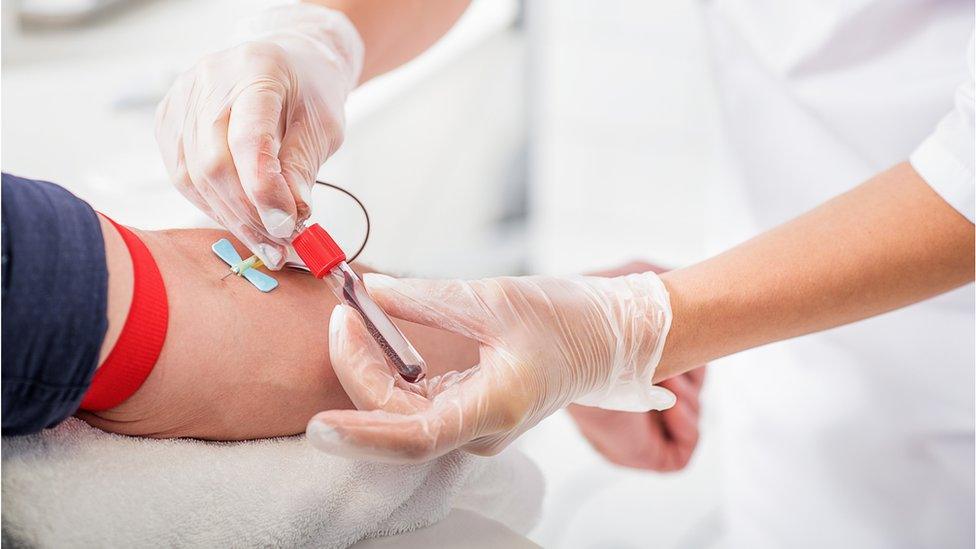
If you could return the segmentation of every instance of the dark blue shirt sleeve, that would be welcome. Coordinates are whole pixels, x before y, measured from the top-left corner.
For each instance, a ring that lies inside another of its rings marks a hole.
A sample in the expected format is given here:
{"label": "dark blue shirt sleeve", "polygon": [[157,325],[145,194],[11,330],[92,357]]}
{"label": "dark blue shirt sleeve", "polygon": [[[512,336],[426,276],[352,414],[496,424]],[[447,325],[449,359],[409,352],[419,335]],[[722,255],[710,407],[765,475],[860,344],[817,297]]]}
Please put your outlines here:
{"label": "dark blue shirt sleeve", "polygon": [[97,215],[89,205],[58,185],[2,174],[2,181],[2,317],[0,345],[3,435],[29,434],[55,425],[76,411],[90,383],[97,365],[101,344],[107,328],[107,291],[108,277],[103,239]]}

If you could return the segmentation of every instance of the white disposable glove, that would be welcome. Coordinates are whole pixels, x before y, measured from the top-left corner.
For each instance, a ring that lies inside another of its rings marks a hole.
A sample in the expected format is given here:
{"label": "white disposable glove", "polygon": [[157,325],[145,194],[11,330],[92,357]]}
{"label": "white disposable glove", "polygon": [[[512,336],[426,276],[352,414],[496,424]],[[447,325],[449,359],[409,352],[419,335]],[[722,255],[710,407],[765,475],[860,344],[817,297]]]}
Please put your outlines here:
{"label": "white disposable glove", "polygon": [[457,448],[480,455],[493,455],[551,413],[572,402],[630,411],[665,409],[675,404],[672,392],[652,385],[653,374],[662,352],[672,317],[667,292],[658,275],[647,273],[614,278],[577,277],[573,278],[536,277],[487,279],[473,282],[455,281],[397,280],[379,275],[366,274],[366,285],[374,299],[391,314],[399,318],[461,334],[480,342],[480,364],[468,370],[450,373],[413,387],[397,378],[355,311],[347,306],[336,307],[331,318],[330,351],[333,367],[341,384],[358,409],[321,412],[310,421],[307,431],[309,441],[320,450],[343,456],[395,462],[416,462],[429,460]]}
{"label": "white disposable glove", "polygon": [[294,4],[269,9],[243,23],[244,43],[207,56],[178,78],[157,110],[156,136],[167,170],[178,189],[194,204],[233,233],[271,268],[282,267],[285,247],[295,232],[296,224],[309,218],[309,194],[319,168],[343,141],[345,98],[357,83],[362,66],[363,45],[355,28],[341,12],[309,4]]}

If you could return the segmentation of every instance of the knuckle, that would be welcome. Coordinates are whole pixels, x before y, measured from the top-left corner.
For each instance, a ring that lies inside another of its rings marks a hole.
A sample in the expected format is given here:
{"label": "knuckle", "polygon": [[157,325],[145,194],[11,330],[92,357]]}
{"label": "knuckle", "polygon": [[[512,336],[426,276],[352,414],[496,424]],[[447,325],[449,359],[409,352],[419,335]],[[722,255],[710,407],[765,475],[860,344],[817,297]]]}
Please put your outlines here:
{"label": "knuckle", "polygon": [[219,52],[205,55],[199,59],[193,69],[187,72],[182,75],[190,78],[194,78],[198,75],[209,75],[220,71],[225,65],[222,54]]}
{"label": "knuckle", "polygon": [[264,175],[256,178],[257,187],[252,190],[254,203],[263,207],[272,207],[287,212],[291,212],[295,207],[293,202],[290,198],[290,193],[288,193],[275,183],[275,178]]}
{"label": "knuckle", "polygon": [[490,397],[492,402],[488,405],[493,409],[493,424],[504,432],[510,432],[516,430],[524,424],[533,406],[534,399],[522,382],[510,379],[508,383],[503,383]]}
{"label": "knuckle", "polygon": [[306,202],[302,200],[298,200],[296,203],[296,212],[298,220],[302,221],[306,220],[310,217],[311,213],[311,208]]}
{"label": "knuckle", "polygon": [[241,128],[232,131],[228,141],[232,150],[260,157],[264,155],[270,155],[275,154],[275,138],[270,132],[250,132],[245,129]]}
{"label": "knuckle", "polygon": [[248,60],[258,60],[274,64],[282,62],[287,59],[287,53],[283,47],[275,43],[264,41],[255,40],[242,43],[237,48],[238,53]]}
{"label": "knuckle", "polygon": [[512,431],[519,427],[525,419],[526,409],[523,405],[520,399],[512,399],[503,403],[497,410],[497,424],[499,428],[505,431]]}
{"label": "knuckle", "polygon": [[277,44],[259,41],[251,41],[239,45],[235,51],[237,58],[237,64],[254,73],[271,77],[271,81],[278,82],[287,72],[290,62],[289,55],[283,47]]}
{"label": "knuckle", "polygon": [[207,179],[211,181],[221,181],[227,178],[231,171],[232,161],[225,154],[211,150],[204,153],[199,160],[199,172]]}

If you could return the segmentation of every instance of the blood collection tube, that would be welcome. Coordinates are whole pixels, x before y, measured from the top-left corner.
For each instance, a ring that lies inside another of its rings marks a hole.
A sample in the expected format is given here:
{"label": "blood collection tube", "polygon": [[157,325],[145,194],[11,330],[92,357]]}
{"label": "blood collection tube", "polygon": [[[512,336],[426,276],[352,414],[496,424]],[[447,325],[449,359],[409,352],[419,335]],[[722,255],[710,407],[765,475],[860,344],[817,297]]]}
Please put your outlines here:
{"label": "blood collection tube", "polygon": [[416,350],[390,318],[369,295],[356,273],[348,266],[344,253],[325,230],[318,224],[312,224],[300,232],[292,242],[292,246],[314,276],[325,281],[339,300],[355,309],[362,317],[368,331],[382,349],[388,361],[405,381],[415,383],[423,379],[426,373],[426,363]]}

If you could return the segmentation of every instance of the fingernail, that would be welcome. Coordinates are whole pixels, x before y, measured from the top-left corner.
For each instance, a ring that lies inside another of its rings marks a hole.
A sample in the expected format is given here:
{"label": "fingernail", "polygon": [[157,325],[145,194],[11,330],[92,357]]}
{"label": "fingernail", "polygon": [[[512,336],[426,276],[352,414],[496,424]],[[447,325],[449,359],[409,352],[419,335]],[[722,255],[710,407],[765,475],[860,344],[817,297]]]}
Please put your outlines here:
{"label": "fingernail", "polygon": [[320,421],[312,421],[307,425],[306,434],[308,439],[311,444],[317,448],[328,451],[342,445],[342,437],[337,430],[326,424]]}
{"label": "fingernail", "polygon": [[270,267],[276,267],[281,264],[282,256],[280,251],[270,245],[264,244],[257,245],[257,253],[264,263]]}
{"label": "fingernail", "polygon": [[300,182],[299,186],[301,198],[305,203],[311,206],[311,186]]}
{"label": "fingernail", "polygon": [[346,313],[345,307],[341,304],[337,304],[334,308],[330,317],[330,338],[335,339],[338,337],[341,328],[345,325]]}
{"label": "fingernail", "polygon": [[295,216],[279,209],[271,209],[264,212],[262,216],[265,225],[271,236],[278,238],[286,238],[291,236],[295,228]]}
{"label": "fingernail", "polygon": [[376,273],[367,273],[362,276],[367,289],[387,289],[396,287],[399,283],[396,279],[387,275]]}

